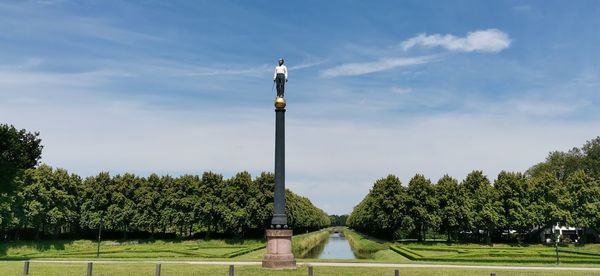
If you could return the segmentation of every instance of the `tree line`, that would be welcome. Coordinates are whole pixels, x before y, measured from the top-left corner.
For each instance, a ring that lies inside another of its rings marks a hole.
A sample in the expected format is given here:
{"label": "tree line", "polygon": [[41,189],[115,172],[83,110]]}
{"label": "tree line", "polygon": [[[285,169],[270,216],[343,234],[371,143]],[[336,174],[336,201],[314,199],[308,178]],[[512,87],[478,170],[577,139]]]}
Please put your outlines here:
{"label": "tree line", "polygon": [[[95,236],[99,227],[103,227],[103,237],[126,238],[171,237],[260,237],[270,222],[273,206],[274,174],[265,172],[253,179],[249,173],[241,172],[228,179],[219,174],[207,171],[201,175],[184,175],[177,177],[153,174],[143,177],[128,173],[113,176],[105,172],[84,179],[63,169],[54,169],[47,165],[41,165],[35,168],[28,169],[14,179],[15,190],[10,193],[0,193],[0,233],[4,239],[55,238],[91,238]],[[286,194],[286,212],[290,226],[299,231],[323,228],[331,223],[326,213],[312,204],[309,200],[288,190]]]}
{"label": "tree line", "polygon": [[415,175],[405,187],[394,174],[377,180],[368,194],[353,210],[347,221],[350,227],[374,236],[389,239],[414,238],[422,241],[427,237],[445,236],[448,241],[469,241],[482,242],[505,241],[524,241],[539,242],[540,233],[547,227],[558,225],[579,227],[583,229],[582,242],[599,241],[598,236],[600,232],[600,136],[581,146],[566,152],[556,151],[549,154],[545,161],[535,165],[525,172],[500,172],[493,183],[480,171],[472,171],[461,181],[446,175],[435,183],[421,174]]}

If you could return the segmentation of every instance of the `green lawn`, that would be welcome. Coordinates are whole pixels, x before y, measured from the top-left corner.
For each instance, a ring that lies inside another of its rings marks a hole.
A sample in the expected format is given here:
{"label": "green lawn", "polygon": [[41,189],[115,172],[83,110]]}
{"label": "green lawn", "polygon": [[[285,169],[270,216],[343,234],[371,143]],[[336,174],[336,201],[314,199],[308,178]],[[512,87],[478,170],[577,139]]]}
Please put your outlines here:
{"label": "green lawn", "polygon": [[[485,269],[443,268],[366,268],[344,267],[314,267],[314,275],[394,275],[394,269],[400,269],[400,275],[422,276],[427,275],[446,275],[450,276],[489,275],[493,271],[497,276],[508,275],[569,275],[580,276],[587,275],[598,275],[599,272],[571,271],[523,270]],[[98,263],[93,265],[93,275],[154,275],[156,265],[151,263],[143,264],[132,264],[128,263],[116,264],[104,264]],[[165,263],[162,267],[162,275],[228,275],[229,267],[222,265],[171,264]],[[30,270],[30,275],[34,276],[39,275],[52,276],[86,275],[86,263],[70,264],[40,263],[31,263]],[[291,270],[270,270],[264,269],[259,266],[235,266],[235,275],[307,275],[308,268],[304,266]],[[0,275],[22,275],[23,262],[0,262]]]}
{"label": "green lawn", "polygon": [[[516,245],[496,244],[492,246],[488,245],[472,244],[418,243],[398,243],[390,245],[390,249],[407,258],[414,261],[439,262],[500,263],[523,263],[554,264],[556,261],[556,252],[554,247],[542,245]],[[595,244],[580,246],[567,246],[559,247],[559,251],[560,263],[569,264],[600,264],[600,245]]]}
{"label": "green lawn", "polygon": [[[157,240],[153,241],[133,240],[124,242],[114,241],[102,241],[100,258],[96,259],[96,243],[88,240],[75,240],[71,241],[5,242],[0,244],[0,260],[48,259],[131,260],[149,261],[156,260],[226,260],[261,261],[265,253],[265,242],[261,240]],[[410,242],[392,243],[374,239],[345,228],[344,233],[354,251],[365,257],[364,259],[346,260],[296,259],[300,261],[319,262],[332,262],[415,263],[489,264],[504,265],[553,266],[556,260],[554,248],[550,246],[538,245],[517,246],[502,244],[493,246],[477,244],[449,244],[437,242],[421,243]],[[560,248],[560,258],[561,266],[600,266],[600,244],[580,246],[565,246]],[[295,236],[294,243],[311,245],[329,235],[326,230]]]}
{"label": "green lawn", "polygon": [[[344,233],[352,246],[354,251],[362,253],[369,258],[368,262],[413,263],[444,263],[467,264],[540,265],[554,265],[556,261],[555,247],[540,244],[530,245],[520,245],[498,244],[491,245],[473,244],[452,244],[437,242],[418,243],[414,242],[388,242],[375,239],[349,229],[345,229]],[[583,266],[600,266],[600,244],[589,244],[587,245],[572,245],[559,247],[560,265]]]}
{"label": "green lawn", "polygon": [[[258,250],[265,247],[265,243],[260,240],[201,240],[179,241],[143,241],[134,240],[125,242],[111,241],[102,241],[100,252],[101,258],[175,258],[179,259],[186,258],[190,259],[207,258],[230,258]],[[73,241],[49,241],[27,242],[8,242],[0,244],[0,259],[8,260],[50,258],[95,258],[97,243],[87,240],[75,240]]]}

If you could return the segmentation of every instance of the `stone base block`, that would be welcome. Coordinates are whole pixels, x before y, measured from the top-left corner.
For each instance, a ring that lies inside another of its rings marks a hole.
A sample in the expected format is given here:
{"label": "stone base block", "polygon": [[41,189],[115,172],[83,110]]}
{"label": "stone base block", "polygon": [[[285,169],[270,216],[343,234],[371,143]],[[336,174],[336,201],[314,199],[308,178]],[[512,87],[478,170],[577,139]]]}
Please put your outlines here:
{"label": "stone base block", "polygon": [[266,268],[296,268],[296,262],[292,250],[292,243],[291,239],[293,233],[291,229],[266,229],[267,245],[267,252],[264,256],[262,263],[262,266]]}

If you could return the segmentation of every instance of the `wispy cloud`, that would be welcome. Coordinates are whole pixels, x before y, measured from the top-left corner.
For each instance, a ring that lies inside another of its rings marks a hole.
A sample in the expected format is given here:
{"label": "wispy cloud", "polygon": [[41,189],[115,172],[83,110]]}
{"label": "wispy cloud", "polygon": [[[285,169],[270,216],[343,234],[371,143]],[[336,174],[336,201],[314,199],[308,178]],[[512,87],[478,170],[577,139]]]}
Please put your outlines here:
{"label": "wispy cloud", "polygon": [[401,46],[405,51],[416,46],[433,47],[442,47],[452,51],[473,52],[485,52],[496,53],[509,47],[511,43],[511,40],[507,34],[497,29],[488,29],[486,30],[478,30],[473,32],[469,32],[465,37],[459,37],[449,34],[444,35],[438,34],[427,35],[423,33],[402,42]]}
{"label": "wispy cloud", "polygon": [[390,70],[396,68],[427,63],[433,60],[433,56],[418,56],[420,57],[400,58],[388,58],[379,60],[374,62],[352,63],[343,64],[332,68],[327,69],[321,72],[321,76],[326,77],[351,76],[361,75],[383,71]]}
{"label": "wispy cloud", "polygon": [[191,76],[207,76],[228,75],[251,76],[256,76],[263,75],[271,70],[271,67],[265,64],[259,66],[237,69],[211,68],[189,68],[192,70],[178,70],[179,72],[174,75]]}
{"label": "wispy cloud", "polygon": [[[228,76],[226,75],[249,76],[263,76],[267,72],[272,72],[275,66],[271,66],[266,64],[258,65],[250,67],[238,69],[223,69],[226,68],[231,68],[237,66],[234,64],[228,64],[222,67],[225,68],[212,68],[208,67],[202,68],[188,68],[176,75],[191,76],[212,76],[221,75]],[[299,65],[290,66],[288,70],[298,70],[310,68],[324,63],[326,61],[320,61],[316,62],[306,62],[298,64]]]}
{"label": "wispy cloud", "polygon": [[412,92],[412,90],[411,88],[399,87],[392,87],[390,90],[392,93],[400,95],[407,94]]}
{"label": "wispy cloud", "polygon": [[519,5],[512,7],[512,10],[518,12],[528,12],[532,10],[534,8],[530,5]]}
{"label": "wispy cloud", "polygon": [[291,70],[295,70],[311,68],[312,67],[323,64],[323,63],[328,62],[325,60],[320,60],[322,61],[308,62],[304,62],[297,65],[291,66],[288,68]]}

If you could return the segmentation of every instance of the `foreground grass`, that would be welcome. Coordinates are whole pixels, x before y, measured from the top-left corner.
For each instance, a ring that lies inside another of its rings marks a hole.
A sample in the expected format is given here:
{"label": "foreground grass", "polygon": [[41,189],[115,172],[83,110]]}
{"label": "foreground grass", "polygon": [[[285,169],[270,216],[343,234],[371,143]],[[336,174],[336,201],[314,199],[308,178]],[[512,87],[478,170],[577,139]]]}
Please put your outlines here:
{"label": "foreground grass", "polygon": [[[157,240],[153,241],[140,240],[120,241],[102,241],[100,249],[100,258],[188,258],[192,259],[203,258],[230,258],[248,253],[265,247],[265,243],[260,240],[197,240],[181,241],[173,240],[169,241]],[[9,260],[14,260],[44,258],[91,258],[96,257],[97,243],[89,240],[71,240],[67,241],[30,241],[8,242],[0,244],[0,259]]]}
{"label": "foreground grass", "polygon": [[[590,275],[598,275],[598,271],[565,271],[531,270],[481,269],[449,268],[367,268],[345,267],[313,267],[314,275],[394,275],[394,269],[400,269],[400,275],[420,276],[429,275],[447,275],[452,276],[467,275],[489,275],[493,271],[497,276],[508,275],[573,275],[577,276]],[[228,275],[229,267],[222,265],[166,264],[162,264],[162,275]],[[118,264],[104,264],[98,263],[93,265],[93,275],[154,275],[155,269],[155,264],[132,264],[128,263]],[[86,264],[82,263],[78,264],[31,263],[30,270],[30,275],[64,276],[75,275],[86,275]],[[235,266],[235,275],[307,275],[308,268],[304,266],[289,270],[270,270],[264,269],[259,266]],[[0,275],[22,275],[22,262],[0,262]]]}

